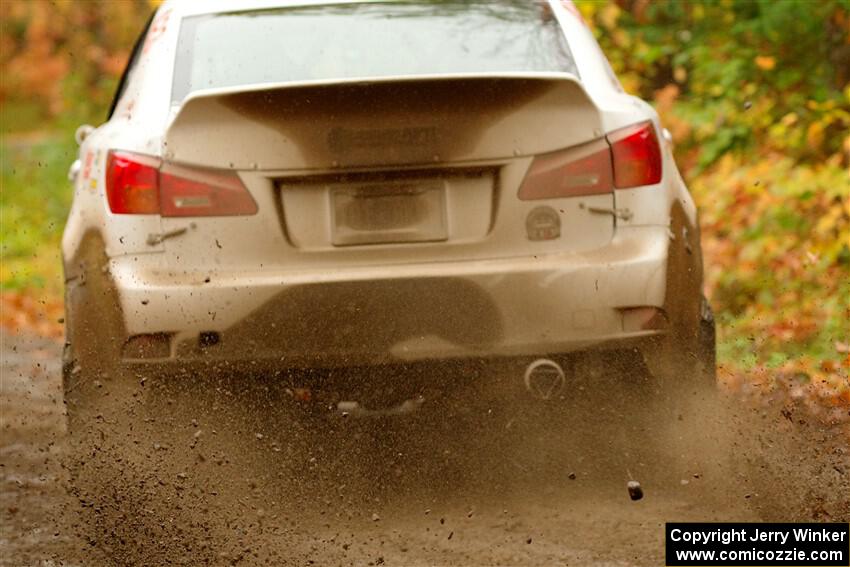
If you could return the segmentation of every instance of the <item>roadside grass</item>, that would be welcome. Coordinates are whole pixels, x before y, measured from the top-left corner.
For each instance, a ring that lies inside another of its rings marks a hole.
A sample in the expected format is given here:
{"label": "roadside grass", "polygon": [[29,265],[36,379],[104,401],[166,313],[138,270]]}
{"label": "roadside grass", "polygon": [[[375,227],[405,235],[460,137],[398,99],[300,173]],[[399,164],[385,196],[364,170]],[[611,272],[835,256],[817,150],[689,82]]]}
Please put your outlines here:
{"label": "roadside grass", "polygon": [[850,339],[850,174],[834,160],[816,164],[797,164],[782,155],[767,155],[753,161],[737,156],[725,156],[714,166],[692,180],[690,186],[700,207],[707,275],[706,288],[716,310],[720,331],[719,353],[721,358],[746,371],[762,363],[769,368],[781,368],[794,359],[809,358],[829,370],[846,363]]}
{"label": "roadside grass", "polygon": [[67,179],[68,168],[76,157],[77,148],[71,133],[51,133],[47,134],[10,135],[5,133],[0,138],[0,233],[0,290],[30,290],[50,298],[61,296],[62,285],[60,243],[62,232],[74,191]]}

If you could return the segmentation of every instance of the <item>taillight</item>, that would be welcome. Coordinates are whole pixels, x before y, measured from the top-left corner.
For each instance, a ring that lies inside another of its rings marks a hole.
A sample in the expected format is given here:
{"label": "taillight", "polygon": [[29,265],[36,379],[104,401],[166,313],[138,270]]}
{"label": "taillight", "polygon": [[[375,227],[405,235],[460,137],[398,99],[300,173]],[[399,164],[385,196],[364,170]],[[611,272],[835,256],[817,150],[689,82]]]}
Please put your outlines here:
{"label": "taillight", "polygon": [[193,216],[217,216],[250,215],[256,213],[258,207],[236,173],[226,170],[196,168],[162,163],[158,158],[125,152],[114,151],[109,154],[107,162],[106,189],[110,210],[117,214],[159,214],[166,217]]}
{"label": "taillight", "polygon": [[160,169],[160,196],[161,214],[168,217],[181,216],[212,216],[251,215],[257,211],[257,206],[237,175],[233,172],[224,170],[203,170],[166,164]]}
{"label": "taillight", "polygon": [[563,150],[540,155],[535,158],[520,188],[519,199],[528,200],[588,195],[611,192],[613,188],[613,177],[610,148],[604,138],[590,143]]}
{"label": "taillight", "polygon": [[159,214],[158,168],[161,161],[152,157],[121,152],[110,152],[107,159],[106,184],[106,191],[110,209],[114,214]]}
{"label": "taillight", "polygon": [[519,198],[523,200],[584,196],[611,192],[615,188],[621,189],[658,183],[661,179],[662,163],[660,148],[651,122],[646,122],[614,131],[604,138],[570,148],[536,156],[524,180],[519,192]]}
{"label": "taillight", "polygon": [[617,188],[628,188],[654,184],[661,181],[662,173],[662,160],[660,147],[651,121],[616,130],[607,136],[613,154],[614,174],[614,183]]}

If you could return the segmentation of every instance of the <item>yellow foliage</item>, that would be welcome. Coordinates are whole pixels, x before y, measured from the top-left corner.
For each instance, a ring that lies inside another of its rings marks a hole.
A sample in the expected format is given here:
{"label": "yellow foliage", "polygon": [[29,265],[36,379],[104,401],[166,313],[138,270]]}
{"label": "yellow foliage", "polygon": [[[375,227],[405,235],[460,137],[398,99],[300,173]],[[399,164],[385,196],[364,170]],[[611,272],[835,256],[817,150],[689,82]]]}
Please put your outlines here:
{"label": "yellow foliage", "polygon": [[615,3],[607,3],[602,9],[599,14],[599,20],[606,29],[611,30],[615,29],[617,25],[617,21],[621,12],[620,8]]}
{"label": "yellow foliage", "polygon": [[774,69],[776,62],[775,58],[771,56],[764,56],[760,55],[755,58],[755,62],[756,66],[763,70],[768,71]]}
{"label": "yellow foliage", "polygon": [[631,39],[629,35],[625,30],[621,29],[616,29],[611,32],[613,42],[620,48],[628,48],[631,43]]}
{"label": "yellow foliage", "polygon": [[781,123],[786,126],[791,126],[795,124],[798,120],[798,116],[796,112],[792,112],[787,114],[781,119]]}
{"label": "yellow foliage", "polygon": [[812,122],[807,129],[806,138],[810,149],[815,150],[819,150],[823,143],[824,139],[824,127],[822,122]]}

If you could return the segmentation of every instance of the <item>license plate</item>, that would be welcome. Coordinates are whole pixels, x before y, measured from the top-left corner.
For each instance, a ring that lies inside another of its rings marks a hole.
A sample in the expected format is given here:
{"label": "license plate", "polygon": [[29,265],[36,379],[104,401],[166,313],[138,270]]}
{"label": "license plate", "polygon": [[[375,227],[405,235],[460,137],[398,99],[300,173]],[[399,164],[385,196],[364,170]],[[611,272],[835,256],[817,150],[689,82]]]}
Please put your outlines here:
{"label": "license plate", "polygon": [[332,208],[333,244],[337,246],[386,243],[400,243],[444,240],[448,238],[446,223],[445,200],[445,188],[443,180],[414,180],[399,181],[350,185],[331,189]]}

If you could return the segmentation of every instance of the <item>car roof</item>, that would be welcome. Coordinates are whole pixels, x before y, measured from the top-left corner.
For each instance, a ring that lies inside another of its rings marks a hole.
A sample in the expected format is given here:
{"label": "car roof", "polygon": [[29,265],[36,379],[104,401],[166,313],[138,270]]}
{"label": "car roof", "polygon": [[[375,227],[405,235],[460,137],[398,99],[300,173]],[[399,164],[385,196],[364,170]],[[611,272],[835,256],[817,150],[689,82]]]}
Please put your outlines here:
{"label": "car roof", "polygon": [[369,3],[384,2],[391,0],[206,0],[202,1],[194,0],[165,0],[159,11],[170,10],[172,14],[181,17],[187,17],[197,15],[243,11],[261,10],[265,9],[310,6]]}

